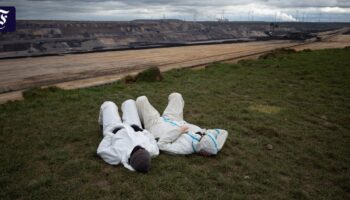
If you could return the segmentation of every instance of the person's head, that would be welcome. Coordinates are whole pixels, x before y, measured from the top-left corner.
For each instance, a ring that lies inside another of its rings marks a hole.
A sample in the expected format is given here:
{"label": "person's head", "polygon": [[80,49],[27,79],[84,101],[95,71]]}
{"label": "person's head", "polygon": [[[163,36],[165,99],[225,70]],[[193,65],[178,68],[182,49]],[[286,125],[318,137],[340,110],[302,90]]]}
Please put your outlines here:
{"label": "person's head", "polygon": [[135,170],[139,172],[146,173],[149,171],[151,164],[151,157],[148,151],[143,148],[139,146],[136,146],[133,150],[130,157],[129,163]]}
{"label": "person's head", "polygon": [[211,134],[210,133],[206,133],[201,139],[198,145],[198,153],[201,155],[205,156],[209,156],[216,155],[218,152],[217,142],[215,137]]}

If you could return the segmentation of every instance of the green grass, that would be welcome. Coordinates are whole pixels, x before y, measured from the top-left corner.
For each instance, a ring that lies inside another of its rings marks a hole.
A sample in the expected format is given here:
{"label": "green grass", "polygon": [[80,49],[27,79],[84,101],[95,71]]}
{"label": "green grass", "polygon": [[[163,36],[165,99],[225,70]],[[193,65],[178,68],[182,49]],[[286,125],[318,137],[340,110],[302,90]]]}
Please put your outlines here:
{"label": "green grass", "polygon": [[[244,61],[237,64],[229,64],[215,63],[202,70],[175,70],[165,73],[163,81],[150,83],[142,82],[126,85],[121,81],[113,84],[97,87],[68,91],[56,89],[33,90],[26,93],[26,100],[19,102],[13,102],[0,106],[0,199],[318,199],[350,199],[350,49],[339,49],[285,54],[255,61]],[[124,100],[146,94],[159,111],[165,108],[168,95],[174,91],[182,93],[185,100],[185,119],[204,128],[222,128],[229,131],[229,136],[223,150],[215,157],[205,158],[197,155],[183,156],[172,156],[163,154],[152,160],[152,168],[149,174],[133,173],[120,166],[115,167],[106,164],[95,153],[102,136],[97,123],[99,107],[106,100],[111,100],[120,105]],[[272,144],[273,150],[267,150],[267,144]]]}

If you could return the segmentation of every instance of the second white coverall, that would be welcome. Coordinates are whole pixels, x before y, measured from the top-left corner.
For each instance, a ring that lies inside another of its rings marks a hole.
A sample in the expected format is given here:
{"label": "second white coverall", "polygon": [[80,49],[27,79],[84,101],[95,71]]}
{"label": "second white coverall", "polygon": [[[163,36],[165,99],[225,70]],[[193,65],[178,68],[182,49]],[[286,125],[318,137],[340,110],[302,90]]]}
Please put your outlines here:
{"label": "second white coverall", "polygon": [[[198,152],[202,149],[208,149],[212,155],[217,154],[223,146],[227,137],[227,131],[219,129],[206,130],[192,124],[186,122],[183,118],[184,101],[181,94],[177,93],[171,93],[168,98],[169,102],[161,117],[158,111],[151,105],[146,96],[137,97],[136,103],[139,115],[144,124],[145,128],[151,132],[158,141],[159,149],[168,153],[185,155]],[[188,127],[187,133],[182,134],[179,128],[184,125]],[[195,133],[197,132],[207,133],[202,143],[201,141],[202,136]]]}

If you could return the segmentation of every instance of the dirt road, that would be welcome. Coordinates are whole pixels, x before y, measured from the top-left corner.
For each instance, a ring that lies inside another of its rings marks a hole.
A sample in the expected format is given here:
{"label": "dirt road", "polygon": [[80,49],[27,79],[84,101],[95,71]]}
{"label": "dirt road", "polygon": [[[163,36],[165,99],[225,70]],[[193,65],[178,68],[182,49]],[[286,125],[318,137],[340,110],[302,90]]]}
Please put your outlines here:
{"label": "dirt road", "polygon": [[68,81],[106,75],[117,74],[123,72],[146,68],[150,66],[158,66],[162,68],[182,67],[186,67],[203,64],[216,61],[228,59],[282,47],[290,46],[294,44],[287,41],[269,41],[265,42],[257,42],[230,44],[211,45],[150,49],[106,52],[57,56],[0,60],[0,93],[11,91],[25,89],[30,87],[48,85]]}
{"label": "dirt road", "polygon": [[334,48],[341,48],[346,46],[350,46],[350,35],[339,35],[326,41],[307,44],[289,41],[269,41],[226,44],[206,45],[150,49],[106,52],[82,54],[75,54],[60,56],[54,56],[0,60],[0,94],[0,102],[7,100],[4,96],[11,96],[11,100],[15,96],[19,98],[20,95],[8,94],[12,91],[20,91],[31,87],[53,85],[67,89],[85,87],[107,83],[119,79],[126,74],[135,73],[150,66],[158,66],[163,71],[174,68],[198,66],[217,61],[237,59],[260,54],[273,49],[285,47],[291,47],[298,50],[307,49]]}

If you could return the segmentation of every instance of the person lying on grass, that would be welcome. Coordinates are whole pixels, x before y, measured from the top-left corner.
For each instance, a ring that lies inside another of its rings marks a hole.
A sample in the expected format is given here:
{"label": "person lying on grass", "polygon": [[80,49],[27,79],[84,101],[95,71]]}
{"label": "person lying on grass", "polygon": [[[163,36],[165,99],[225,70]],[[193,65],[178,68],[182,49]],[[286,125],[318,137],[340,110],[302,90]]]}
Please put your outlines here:
{"label": "person lying on grass", "polygon": [[140,118],[146,129],[150,131],[158,141],[157,143],[160,150],[172,154],[178,154],[185,155],[194,153],[198,153],[204,156],[216,155],[222,148],[229,133],[225,130],[219,129],[202,129],[195,125],[186,122],[183,117],[184,101],[181,94],[177,93],[173,93],[169,95],[168,104],[161,117],[159,113],[150,103],[146,96],[141,96],[137,98],[136,103]]}
{"label": "person lying on grass", "polygon": [[128,169],[132,171],[136,171],[145,173],[149,171],[151,164],[151,157],[159,156],[159,149],[156,143],[154,136],[147,131],[142,129],[141,123],[139,118],[137,109],[134,100],[127,100],[122,104],[123,118],[123,122],[122,122],[118,112],[118,106],[112,102],[107,101],[102,104],[100,109],[99,122],[103,134],[103,138],[97,149],[97,153],[106,163],[113,165],[117,165],[121,163]]}

